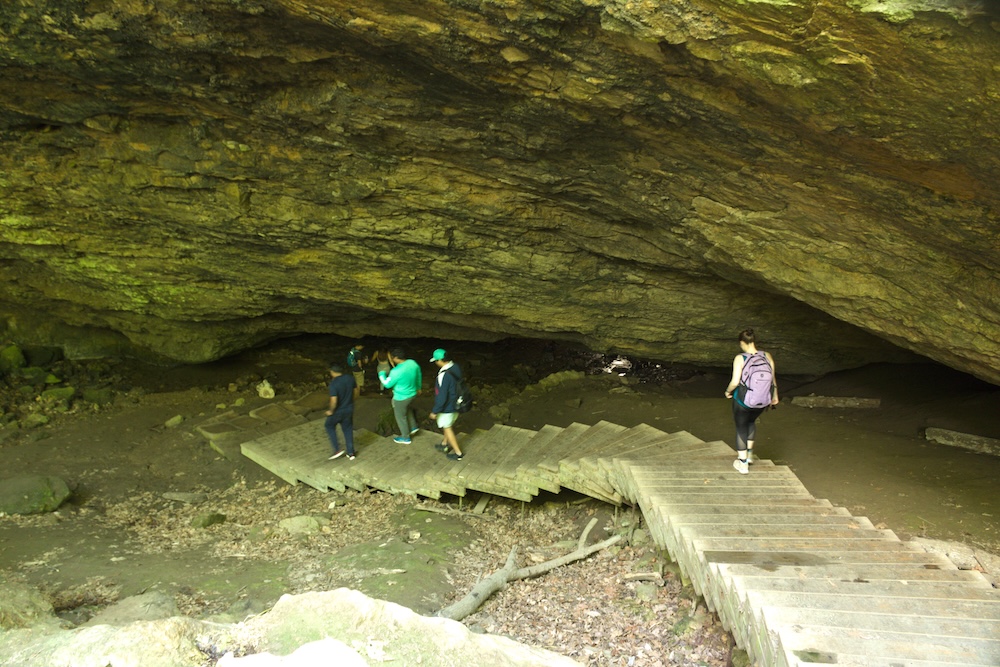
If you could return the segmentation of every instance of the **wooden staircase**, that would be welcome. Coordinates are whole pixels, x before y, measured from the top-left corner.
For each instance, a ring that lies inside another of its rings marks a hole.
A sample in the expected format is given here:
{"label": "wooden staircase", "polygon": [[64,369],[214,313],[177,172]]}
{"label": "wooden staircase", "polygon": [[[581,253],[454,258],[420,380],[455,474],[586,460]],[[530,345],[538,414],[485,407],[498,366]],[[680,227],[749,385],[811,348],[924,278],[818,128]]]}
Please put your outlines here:
{"label": "wooden staircase", "polygon": [[242,444],[243,454],[292,484],[303,482],[322,491],[371,488],[438,499],[443,493],[463,497],[469,490],[529,501],[541,491],[570,489],[610,503],[639,506],[656,543],[667,551],[756,664],[771,666],[834,664],[879,667],[1000,666],[1000,594],[979,572],[960,570],[947,558],[926,552],[824,500],[815,499],[788,468],[759,460],[745,476],[733,469],[734,451],[723,442],[704,442],[687,432],[667,433],[644,424],[630,428],[603,421],[594,425],[546,426],[536,431],[500,425],[460,436],[465,459],[451,462],[432,446],[442,441],[440,434],[422,431],[406,446],[364,430],[355,433],[357,459],[328,461],[330,449],[321,421],[311,421]]}

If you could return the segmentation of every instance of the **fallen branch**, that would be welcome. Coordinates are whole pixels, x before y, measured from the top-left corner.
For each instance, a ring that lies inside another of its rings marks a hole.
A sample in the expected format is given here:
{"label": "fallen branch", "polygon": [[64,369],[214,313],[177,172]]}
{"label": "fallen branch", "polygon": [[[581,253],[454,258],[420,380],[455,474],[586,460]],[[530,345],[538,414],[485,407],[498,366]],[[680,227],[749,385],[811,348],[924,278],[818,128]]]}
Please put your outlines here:
{"label": "fallen branch", "polygon": [[518,569],[508,581],[511,581],[534,577],[545,573],[555,568],[587,557],[595,553],[616,543],[622,539],[622,535],[616,535],[601,542],[580,550],[575,551],[558,558],[531,567]]}
{"label": "fallen branch", "polygon": [[436,615],[454,620],[461,620],[476,611],[482,603],[497,591],[502,589],[516,570],[516,559],[517,548],[513,547],[503,568],[477,583],[466,596],[457,602],[439,611]]}
{"label": "fallen branch", "polygon": [[582,547],[591,529],[596,524],[596,519],[591,521],[585,529],[578,543],[580,547],[574,551],[561,557],[547,561],[536,566],[517,569],[515,563],[517,548],[513,548],[503,568],[477,583],[469,594],[457,602],[439,611],[436,615],[454,620],[461,620],[473,613],[495,592],[505,587],[508,582],[539,576],[555,568],[587,557],[620,541],[623,536],[617,535],[589,547]]}

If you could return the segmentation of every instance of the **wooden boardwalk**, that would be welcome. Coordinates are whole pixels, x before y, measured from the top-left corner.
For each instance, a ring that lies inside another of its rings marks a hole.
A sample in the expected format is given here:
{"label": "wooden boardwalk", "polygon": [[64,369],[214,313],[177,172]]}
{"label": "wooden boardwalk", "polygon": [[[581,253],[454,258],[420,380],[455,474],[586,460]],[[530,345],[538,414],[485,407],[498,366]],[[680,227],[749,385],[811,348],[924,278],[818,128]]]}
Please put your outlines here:
{"label": "wooden boardwalk", "polygon": [[242,444],[243,454],[290,483],[302,482],[324,491],[373,488],[437,499],[444,493],[462,497],[470,490],[528,501],[544,490],[570,489],[610,503],[638,505],[657,544],[667,550],[702,597],[757,665],[778,666],[829,664],[881,667],[1000,666],[1000,593],[978,572],[957,569],[948,558],[923,551],[841,508],[813,497],[788,468],[759,460],[745,476],[733,469],[734,451],[723,442],[704,442],[686,432],[666,433],[646,425],[629,428],[603,421],[593,425],[547,426],[535,431],[499,425],[460,436],[465,458],[454,463],[433,448],[441,435],[423,430],[407,446],[367,431],[356,432],[357,459],[327,461],[330,451],[322,421],[312,421]]}

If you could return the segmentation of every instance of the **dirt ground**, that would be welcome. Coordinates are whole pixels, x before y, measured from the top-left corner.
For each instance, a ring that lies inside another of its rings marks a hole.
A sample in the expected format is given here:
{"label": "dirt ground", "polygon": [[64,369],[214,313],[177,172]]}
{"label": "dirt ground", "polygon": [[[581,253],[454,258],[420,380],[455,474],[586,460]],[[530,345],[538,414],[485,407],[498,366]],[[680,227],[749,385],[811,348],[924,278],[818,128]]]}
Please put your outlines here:
{"label": "dirt ground", "polygon": [[[73,487],[74,497],[54,515],[0,518],[0,577],[32,583],[47,593],[64,619],[81,623],[108,602],[155,588],[172,594],[185,614],[235,621],[268,608],[283,593],[349,586],[429,614],[462,596],[478,579],[501,567],[513,546],[527,565],[570,551],[591,518],[598,520],[589,542],[640,526],[639,515],[570,493],[544,495],[530,505],[492,498],[482,518],[468,519],[417,508],[415,499],[379,493],[325,494],[303,486],[291,487],[246,459],[221,457],[194,428],[221,410],[247,411],[267,402],[254,389],[258,381],[268,378],[280,399],[293,399],[325,385],[325,363],[347,351],[350,342],[328,336],[284,341],[207,366],[164,369],[125,363],[52,362],[65,379],[112,389],[113,403],[99,407],[79,401],[40,428],[16,429],[13,421],[0,430],[0,471],[61,476]],[[812,493],[899,534],[959,541],[1000,554],[1000,519],[994,482],[1000,474],[1000,459],[923,440],[922,430],[931,425],[1000,439],[1000,389],[932,364],[913,366],[875,366],[814,379],[781,377],[783,404],[760,420],[757,456],[790,466]],[[598,665],[726,664],[730,638],[662,555],[638,538],[629,545],[505,589],[465,622]],[[613,358],[532,342],[508,341],[492,345],[457,343],[449,346],[477,390],[477,409],[462,418],[458,431],[491,426],[490,405],[509,406],[508,424],[528,428],[609,420],[629,427],[644,422],[666,431],[686,430],[703,439],[734,442],[729,404],[722,396],[728,375]],[[879,409],[805,409],[790,405],[794,395],[879,397]],[[587,378],[551,389],[542,399],[522,400],[520,390],[548,374],[569,368],[587,371]],[[389,398],[369,390],[357,406],[355,426],[374,430]],[[44,409],[32,395],[8,381],[3,398],[5,415]],[[324,526],[316,536],[289,536],[276,527],[281,519],[305,515],[317,517]],[[208,511],[224,514],[225,523],[205,529],[192,528],[191,519]],[[165,492],[204,492],[206,501],[190,505],[162,498]],[[410,341],[415,358],[422,362],[441,341]],[[429,507],[458,509],[458,499],[448,498]],[[418,409],[426,415],[432,399],[418,398]],[[184,418],[178,427],[165,426],[176,415]]]}

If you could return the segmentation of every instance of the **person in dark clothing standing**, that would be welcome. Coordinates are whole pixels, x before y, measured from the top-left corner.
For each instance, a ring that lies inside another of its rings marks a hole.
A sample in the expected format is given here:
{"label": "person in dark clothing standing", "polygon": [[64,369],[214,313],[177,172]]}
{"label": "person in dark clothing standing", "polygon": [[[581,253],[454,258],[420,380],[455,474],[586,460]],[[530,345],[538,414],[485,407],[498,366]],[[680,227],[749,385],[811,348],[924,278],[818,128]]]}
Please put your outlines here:
{"label": "person in dark clothing standing", "polygon": [[340,449],[336,428],[339,423],[343,433],[348,459],[355,460],[355,453],[353,439],[353,426],[354,400],[358,394],[358,389],[353,376],[345,373],[344,367],[339,364],[333,363],[328,367],[331,378],[328,386],[330,399],[325,426],[333,451],[328,460],[337,459],[346,452]]}
{"label": "person in dark clothing standing", "polygon": [[444,441],[435,447],[446,454],[450,460],[459,461],[463,459],[463,454],[460,448],[453,428],[459,414],[456,405],[458,395],[456,377],[462,378],[461,368],[452,361],[445,350],[439,348],[434,351],[430,361],[436,364],[439,370],[435,382],[435,402],[429,417],[434,419],[443,432]]}

